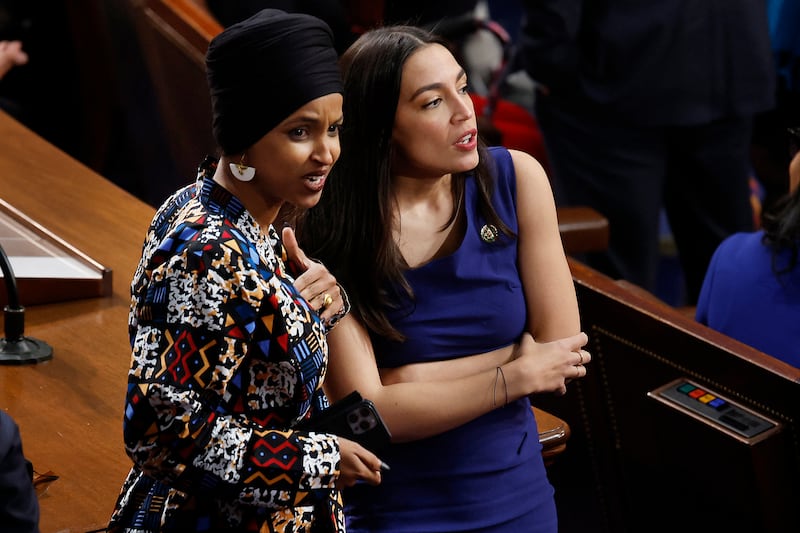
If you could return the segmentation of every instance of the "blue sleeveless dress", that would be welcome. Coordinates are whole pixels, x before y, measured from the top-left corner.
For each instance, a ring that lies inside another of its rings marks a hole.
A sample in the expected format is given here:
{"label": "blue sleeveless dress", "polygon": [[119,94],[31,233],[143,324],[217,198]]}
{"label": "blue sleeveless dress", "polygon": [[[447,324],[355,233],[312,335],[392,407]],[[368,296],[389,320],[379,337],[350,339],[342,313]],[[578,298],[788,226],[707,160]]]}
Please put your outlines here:
{"label": "blue sleeveless dress", "polygon": [[[435,532],[556,533],[557,519],[552,487],[547,478],[538,437],[538,430],[527,397],[496,409],[460,427],[433,437],[409,443],[393,444],[379,455],[392,469],[384,473],[381,486],[356,485],[344,492],[348,532],[412,533]],[[406,273],[417,299],[389,313],[390,319],[408,339],[400,343],[372,336],[379,367],[395,367],[410,363],[448,359],[508,346],[519,338],[526,325],[526,308],[517,262],[516,240],[501,236],[493,243],[484,242],[479,234],[485,223],[478,214],[475,180],[468,176],[466,184],[467,229],[459,250]],[[504,148],[491,148],[497,179],[493,202],[501,218],[516,232],[518,227],[515,206],[516,180],[510,155]],[[502,379],[497,392],[502,395]]]}

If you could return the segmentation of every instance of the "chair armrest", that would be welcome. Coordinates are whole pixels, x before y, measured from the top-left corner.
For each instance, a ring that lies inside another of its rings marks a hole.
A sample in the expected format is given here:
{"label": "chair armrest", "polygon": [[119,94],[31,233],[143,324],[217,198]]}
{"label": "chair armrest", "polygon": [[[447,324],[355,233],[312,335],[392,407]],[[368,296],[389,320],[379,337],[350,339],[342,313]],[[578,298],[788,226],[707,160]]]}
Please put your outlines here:
{"label": "chair armrest", "polygon": [[566,443],[570,435],[570,427],[566,421],[548,412],[533,406],[532,410],[536,419],[539,433],[539,441],[542,445],[542,454],[546,466],[553,464],[557,456],[564,452],[566,448]]}

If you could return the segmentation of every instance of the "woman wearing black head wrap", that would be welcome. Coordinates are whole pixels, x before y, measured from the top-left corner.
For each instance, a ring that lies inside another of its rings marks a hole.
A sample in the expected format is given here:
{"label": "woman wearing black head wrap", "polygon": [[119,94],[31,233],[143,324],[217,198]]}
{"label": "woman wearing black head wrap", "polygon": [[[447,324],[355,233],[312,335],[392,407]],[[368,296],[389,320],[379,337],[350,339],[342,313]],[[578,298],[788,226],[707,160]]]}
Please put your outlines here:
{"label": "woman wearing black head wrap", "polygon": [[340,154],[339,134],[342,118],[342,87],[329,28],[317,18],[274,10],[265,10],[225,30],[211,42],[207,55],[207,70],[213,108],[213,131],[223,154],[219,160],[207,157],[200,167],[197,182],[176,192],[156,213],[144,243],[143,254],[133,280],[129,331],[133,351],[124,416],[124,442],[134,465],[124,483],[108,531],[169,532],[299,532],[344,530],[339,489],[361,480],[371,484],[380,483],[380,459],[356,443],[336,436],[292,429],[299,421],[328,406],[321,387],[327,367],[326,333],[348,309],[343,293],[325,268],[304,258],[289,228],[282,231],[284,244],[273,223],[285,203],[303,209],[317,203],[330,170]]}

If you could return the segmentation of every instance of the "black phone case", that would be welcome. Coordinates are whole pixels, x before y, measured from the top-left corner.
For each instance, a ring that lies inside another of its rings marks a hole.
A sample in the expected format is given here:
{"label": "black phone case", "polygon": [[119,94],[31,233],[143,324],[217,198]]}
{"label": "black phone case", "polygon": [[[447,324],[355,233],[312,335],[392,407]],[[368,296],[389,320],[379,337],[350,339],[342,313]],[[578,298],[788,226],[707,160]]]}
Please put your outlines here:
{"label": "black phone case", "polygon": [[295,429],[334,434],[355,441],[371,451],[376,452],[388,445],[391,439],[390,433],[372,401],[363,398],[358,391],[354,391],[317,415],[298,424]]}

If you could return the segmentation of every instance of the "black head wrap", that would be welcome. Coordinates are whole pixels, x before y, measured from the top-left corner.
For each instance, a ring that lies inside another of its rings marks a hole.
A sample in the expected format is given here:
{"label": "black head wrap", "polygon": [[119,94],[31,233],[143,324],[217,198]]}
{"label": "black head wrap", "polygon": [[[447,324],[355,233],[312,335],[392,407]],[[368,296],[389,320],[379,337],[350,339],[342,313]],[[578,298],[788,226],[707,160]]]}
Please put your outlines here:
{"label": "black head wrap", "polygon": [[274,9],[264,9],[252,17],[228,27],[211,41],[206,57],[206,67],[212,105],[214,137],[225,154],[237,154],[251,146],[295,111],[312,100],[328,94],[344,92],[331,30],[322,20],[307,14],[288,13]]}

